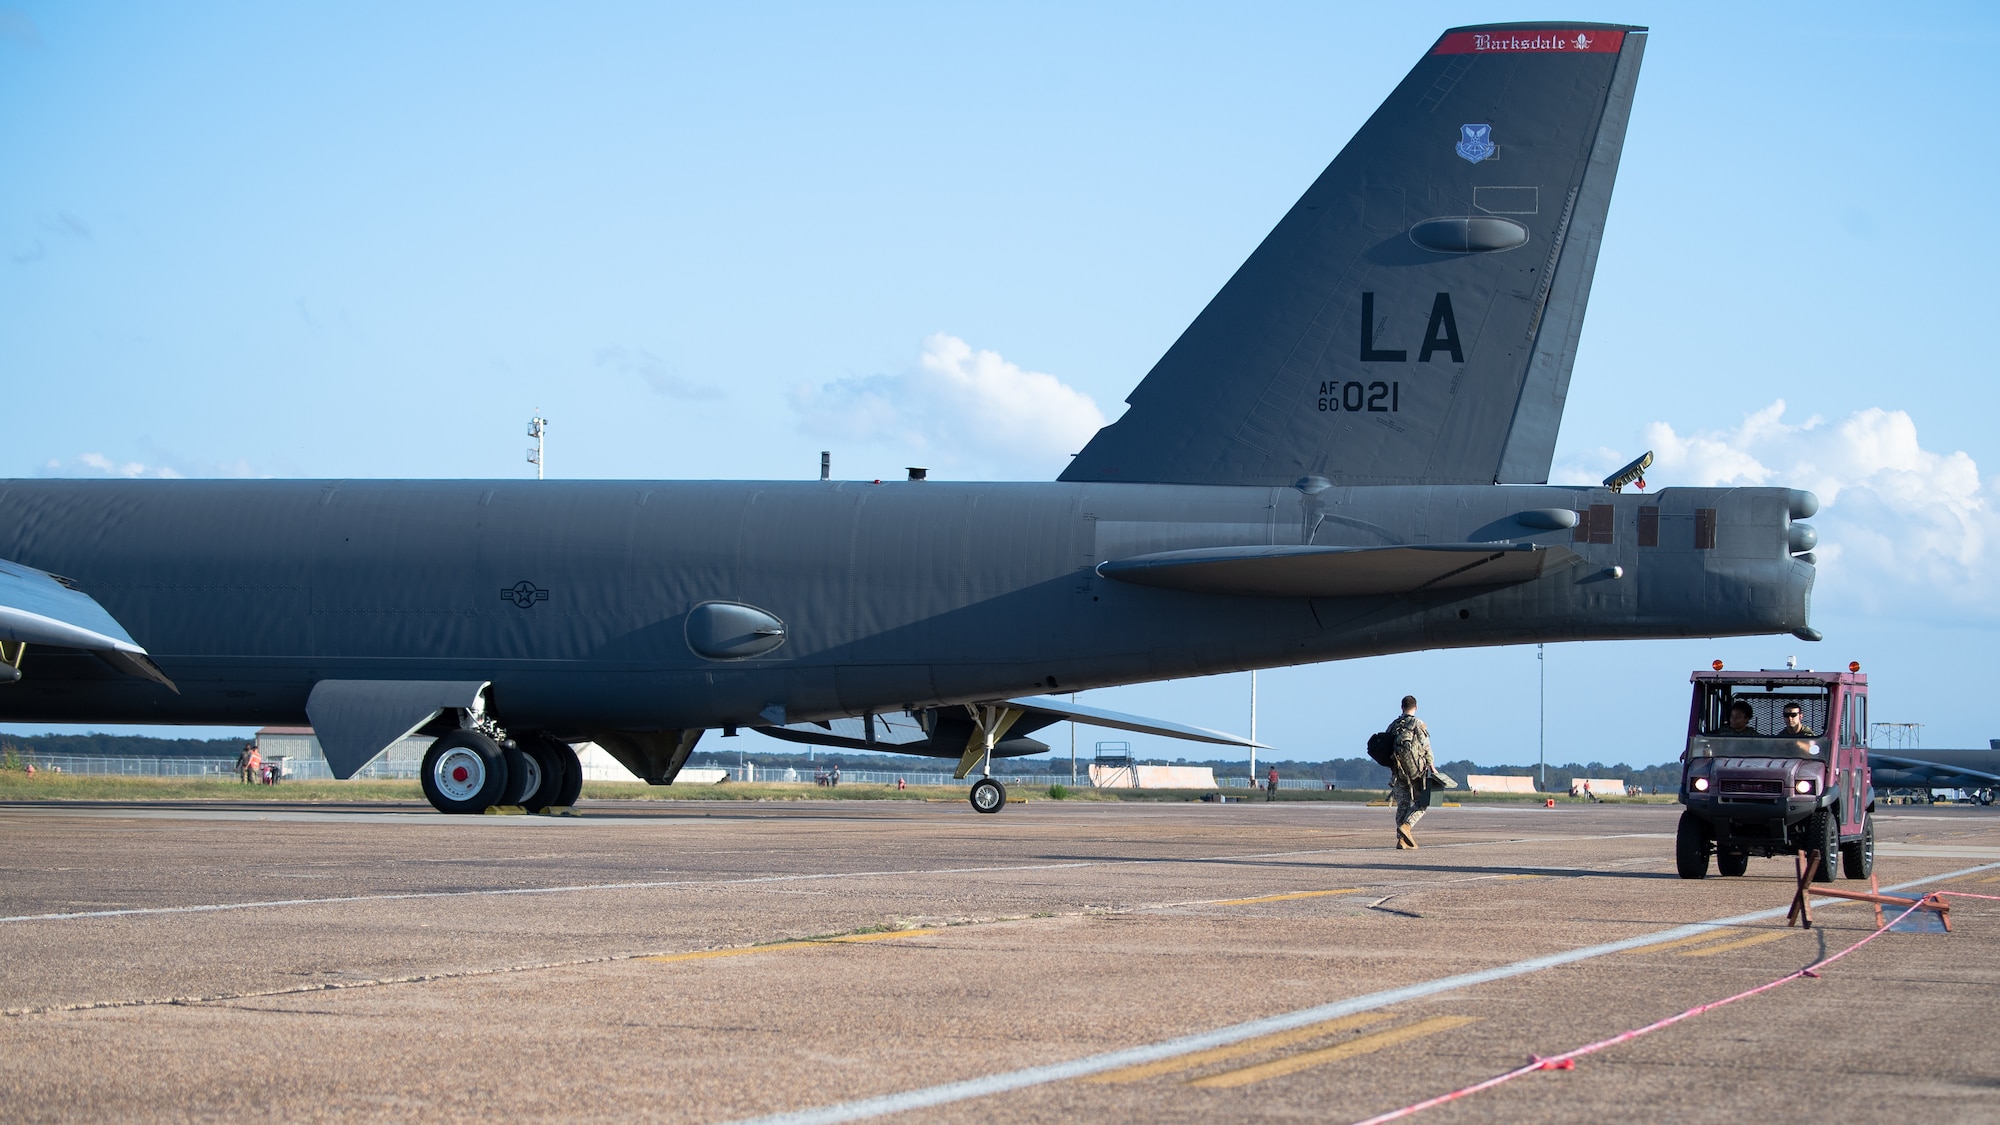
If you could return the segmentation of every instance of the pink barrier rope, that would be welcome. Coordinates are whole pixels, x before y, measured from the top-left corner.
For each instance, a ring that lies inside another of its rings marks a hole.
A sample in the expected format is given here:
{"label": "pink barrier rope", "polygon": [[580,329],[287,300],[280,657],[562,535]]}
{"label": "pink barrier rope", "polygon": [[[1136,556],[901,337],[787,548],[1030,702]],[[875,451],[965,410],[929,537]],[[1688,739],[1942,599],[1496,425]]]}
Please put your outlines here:
{"label": "pink barrier rope", "polygon": [[[1820,970],[1871,942],[1923,906],[1921,899],[1875,931],[1845,949],[1808,966],[1764,985],[1672,1015],[1648,1025],[1550,1057],[1531,1056],[1529,1063],[1515,1069],[1463,1088],[1357,1122],[1356,1125],[1377,1125],[1411,1116],[1423,1110],[1451,1102],[1500,1085],[1531,1073],[1547,1070],[1573,1070],[1577,1059],[1673,1025],[1715,1009],[1764,993],[1803,977],[1818,977]],[[1931,894],[2000,900],[2000,896],[1977,895],[1964,892],[1939,891]]]}

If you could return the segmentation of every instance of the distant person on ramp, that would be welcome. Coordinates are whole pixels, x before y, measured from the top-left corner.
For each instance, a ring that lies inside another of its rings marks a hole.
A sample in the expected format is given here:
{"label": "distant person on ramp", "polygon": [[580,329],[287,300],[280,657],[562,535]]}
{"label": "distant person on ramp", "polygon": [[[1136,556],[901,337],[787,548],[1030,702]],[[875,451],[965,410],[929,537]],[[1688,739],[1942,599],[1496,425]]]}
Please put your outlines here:
{"label": "distant person on ramp", "polygon": [[1266,788],[1267,802],[1275,799],[1275,794],[1279,787],[1279,773],[1275,766],[1269,769]]}
{"label": "distant person on ramp", "polygon": [[1396,807],[1395,819],[1398,850],[1418,848],[1412,830],[1430,803],[1430,776],[1433,770],[1433,758],[1427,727],[1416,715],[1418,704],[1414,695],[1406,695],[1401,701],[1401,713],[1389,726],[1387,732],[1392,740],[1391,795]]}

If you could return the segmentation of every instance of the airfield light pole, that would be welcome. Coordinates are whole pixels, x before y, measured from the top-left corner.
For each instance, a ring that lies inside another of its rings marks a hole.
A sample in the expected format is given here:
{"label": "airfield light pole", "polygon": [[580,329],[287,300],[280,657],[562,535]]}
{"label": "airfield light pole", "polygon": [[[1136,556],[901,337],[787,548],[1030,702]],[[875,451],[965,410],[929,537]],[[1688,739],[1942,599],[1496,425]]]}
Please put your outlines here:
{"label": "airfield light pole", "polygon": [[1249,738],[1251,745],[1249,749],[1249,773],[1250,787],[1254,790],[1257,786],[1256,758],[1257,722],[1257,672],[1253,669],[1250,675],[1250,723]]}
{"label": "airfield light pole", "polygon": [[538,409],[528,425],[527,435],[535,439],[536,445],[527,452],[527,461],[536,466],[538,480],[544,479],[544,439],[547,420],[541,416]]}
{"label": "airfield light pole", "polygon": [[1538,643],[1537,650],[1538,667],[1540,675],[1540,695],[1539,786],[1546,793],[1546,677],[1545,644]]}

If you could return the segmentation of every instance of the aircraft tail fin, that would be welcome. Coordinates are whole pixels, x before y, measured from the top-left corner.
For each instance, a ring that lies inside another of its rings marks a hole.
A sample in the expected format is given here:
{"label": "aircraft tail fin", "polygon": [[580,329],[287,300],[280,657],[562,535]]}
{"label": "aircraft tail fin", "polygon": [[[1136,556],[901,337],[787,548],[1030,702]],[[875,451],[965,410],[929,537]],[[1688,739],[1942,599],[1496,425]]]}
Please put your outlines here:
{"label": "aircraft tail fin", "polygon": [[1643,27],[1569,23],[1472,26],[1445,32],[1127,399],[1129,411],[1096,434],[1060,479],[1248,485],[1292,484],[1313,476],[1338,484],[1542,483],[1547,478],[1645,41]]}

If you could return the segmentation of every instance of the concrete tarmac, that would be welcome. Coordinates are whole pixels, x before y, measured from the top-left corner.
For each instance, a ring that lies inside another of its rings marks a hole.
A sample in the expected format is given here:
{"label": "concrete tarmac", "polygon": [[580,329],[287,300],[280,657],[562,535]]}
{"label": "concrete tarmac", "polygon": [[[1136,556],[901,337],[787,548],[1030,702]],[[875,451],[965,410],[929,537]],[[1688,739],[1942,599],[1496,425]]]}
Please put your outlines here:
{"label": "concrete tarmac", "polygon": [[[1419,827],[1420,851],[1393,850],[1389,809],[1322,803],[1160,805],[1036,802],[981,817],[962,804],[593,802],[580,818],[442,817],[419,805],[0,805],[7,847],[0,868],[0,1091],[7,1120],[516,1118],[933,1122],[1360,1120],[1777,979],[1872,932],[1867,906],[1821,904],[1812,931],[1786,928],[1791,861],[1753,860],[1747,877],[1687,882],[1673,876],[1674,806],[1435,808]],[[2000,1119],[2000,1040],[1984,1025],[2000,992],[2000,900],[1956,902],[1953,933],[1889,933],[1809,978],[1419,1116],[1420,1121]],[[1879,879],[2000,896],[2000,815],[1980,808],[1882,808]]]}

